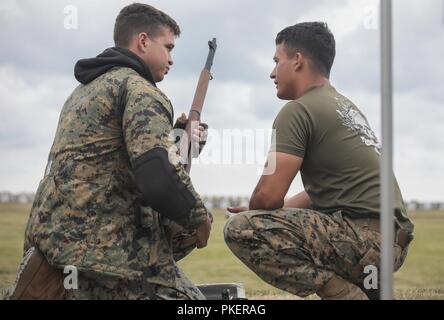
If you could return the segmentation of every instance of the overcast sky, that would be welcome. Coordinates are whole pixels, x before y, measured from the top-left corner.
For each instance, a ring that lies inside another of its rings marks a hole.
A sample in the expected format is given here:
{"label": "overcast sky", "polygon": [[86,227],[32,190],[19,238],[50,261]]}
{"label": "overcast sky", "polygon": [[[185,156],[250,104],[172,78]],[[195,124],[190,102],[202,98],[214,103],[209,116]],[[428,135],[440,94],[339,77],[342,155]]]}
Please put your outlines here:
{"label": "overcast sky", "polygon": [[[278,99],[269,75],[273,67],[274,41],[277,32],[289,25],[304,21],[326,21],[336,37],[337,55],[333,68],[331,80],[336,89],[354,101],[367,117],[376,134],[380,137],[379,58],[378,1],[356,0],[231,1],[177,0],[146,2],[170,14],[180,25],[182,33],[173,52],[174,65],[170,73],[159,86],[172,100],[176,114],[188,111],[199,75],[208,52],[207,41],[213,37],[217,37],[218,47],[213,68],[214,79],[210,84],[202,118],[213,130],[213,138],[227,129],[270,130],[275,117],[285,102]],[[96,56],[106,48],[113,46],[112,35],[114,21],[120,9],[133,1],[51,1],[1,0],[0,5],[0,190],[21,191],[35,191],[42,176],[55,131],[60,110],[67,97],[78,84],[73,76],[73,66],[78,59]],[[395,172],[405,200],[444,201],[444,110],[443,106],[444,96],[444,9],[442,0],[396,0],[394,4]],[[260,164],[227,164],[202,163],[193,166],[191,176],[196,188],[201,194],[250,195],[259,177],[257,169]],[[68,5],[75,6],[78,14],[77,28],[67,29],[65,24],[74,21],[67,18],[72,13]],[[302,186],[299,177],[290,189],[291,194],[302,190]],[[216,151],[209,142],[206,152],[207,158]]]}

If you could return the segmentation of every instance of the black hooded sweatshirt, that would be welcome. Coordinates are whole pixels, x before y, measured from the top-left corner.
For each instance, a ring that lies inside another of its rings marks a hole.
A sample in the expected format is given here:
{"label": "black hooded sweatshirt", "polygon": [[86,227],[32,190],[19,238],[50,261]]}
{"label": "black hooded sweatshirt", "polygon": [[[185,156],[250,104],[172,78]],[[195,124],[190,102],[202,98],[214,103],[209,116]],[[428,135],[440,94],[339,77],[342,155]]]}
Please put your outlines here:
{"label": "black hooded sweatshirt", "polygon": [[139,56],[127,49],[120,47],[113,47],[107,49],[94,58],[82,59],[77,62],[74,68],[74,74],[76,79],[83,84],[87,84],[108,71],[114,67],[126,67],[131,68],[137,72],[154,86],[156,86],[149,68]]}

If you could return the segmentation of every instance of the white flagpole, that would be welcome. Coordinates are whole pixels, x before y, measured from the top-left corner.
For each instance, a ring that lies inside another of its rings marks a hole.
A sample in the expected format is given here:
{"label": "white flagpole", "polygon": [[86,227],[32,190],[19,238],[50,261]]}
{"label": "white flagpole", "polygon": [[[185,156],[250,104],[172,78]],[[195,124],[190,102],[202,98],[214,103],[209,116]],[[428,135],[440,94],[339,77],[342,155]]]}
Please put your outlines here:
{"label": "white flagpole", "polygon": [[381,300],[391,300],[394,298],[393,287],[393,275],[394,259],[393,255],[394,231],[394,190],[393,167],[393,97],[392,50],[392,0],[381,0],[381,17],[380,21],[381,29],[381,96],[382,108],[381,113],[382,119],[382,141],[381,164],[381,264],[380,268],[381,276]]}

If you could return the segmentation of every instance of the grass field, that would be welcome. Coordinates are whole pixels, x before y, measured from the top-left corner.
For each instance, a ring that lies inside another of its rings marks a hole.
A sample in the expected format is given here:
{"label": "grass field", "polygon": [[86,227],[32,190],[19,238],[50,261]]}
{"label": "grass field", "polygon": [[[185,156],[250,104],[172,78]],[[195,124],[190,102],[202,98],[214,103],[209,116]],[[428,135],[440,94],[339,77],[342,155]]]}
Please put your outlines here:
{"label": "grass field", "polygon": [[[397,299],[444,299],[444,212],[430,211],[432,212],[415,212],[410,215],[415,225],[415,241],[411,244],[408,257],[403,267],[396,274],[395,278]],[[212,234],[208,247],[202,250],[197,250],[180,262],[187,275],[196,283],[209,283],[240,282],[244,283],[248,298],[259,299],[298,299],[296,297],[271,287],[261,280],[234,257],[224,243],[222,231],[225,220],[222,210],[216,210]],[[13,282],[18,264],[22,254],[23,236],[30,205],[0,204],[0,288],[8,286]],[[315,299],[314,295],[308,299]]]}

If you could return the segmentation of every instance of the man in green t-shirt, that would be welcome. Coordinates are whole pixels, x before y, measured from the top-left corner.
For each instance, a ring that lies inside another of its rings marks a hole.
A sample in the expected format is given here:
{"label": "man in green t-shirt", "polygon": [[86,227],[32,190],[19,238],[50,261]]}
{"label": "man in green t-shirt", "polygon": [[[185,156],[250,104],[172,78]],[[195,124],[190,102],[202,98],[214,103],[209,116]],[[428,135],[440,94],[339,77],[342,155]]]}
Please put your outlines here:
{"label": "man in green t-shirt", "polygon": [[[224,231],[226,243],[236,256],[265,281],[276,287],[303,297],[316,293],[323,299],[378,299],[380,283],[369,281],[369,269],[378,271],[380,262],[379,202],[380,196],[380,146],[364,115],[351,101],[336,91],[328,80],[335,55],[335,39],[326,24],[317,22],[295,24],[281,31],[276,39],[275,67],[271,75],[277,89],[277,96],[283,100],[290,100],[278,114],[273,125],[274,137],[264,173],[258,183],[250,200],[249,208],[228,208],[234,215],[228,220]],[[409,244],[413,237],[413,225],[407,216],[399,188],[396,182],[395,195],[395,270],[399,269],[406,257]],[[290,198],[284,199],[293,180],[300,170],[304,186],[304,191]]]}

